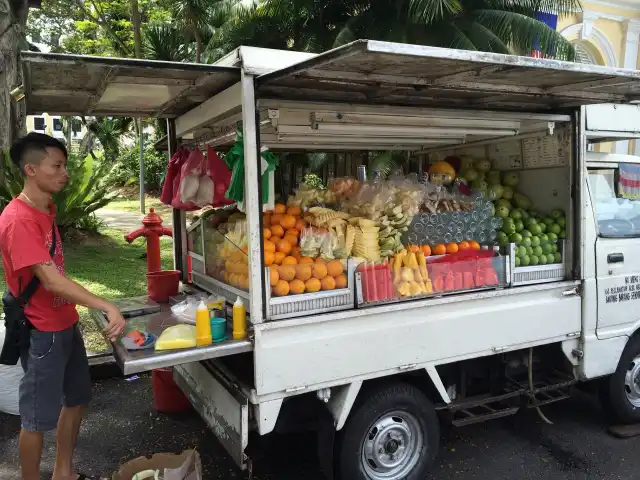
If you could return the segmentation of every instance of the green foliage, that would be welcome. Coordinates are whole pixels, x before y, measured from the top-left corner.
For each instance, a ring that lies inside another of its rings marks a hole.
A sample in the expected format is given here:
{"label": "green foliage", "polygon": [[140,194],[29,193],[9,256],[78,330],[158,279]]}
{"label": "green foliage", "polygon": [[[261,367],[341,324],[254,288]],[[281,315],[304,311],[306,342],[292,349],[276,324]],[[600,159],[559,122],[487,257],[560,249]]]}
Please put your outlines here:
{"label": "green foliage", "polygon": [[[140,155],[139,146],[126,149],[118,158],[106,181],[111,186],[119,187],[139,184],[139,170],[140,166],[139,159]],[[162,153],[156,152],[151,142],[147,142],[144,149],[145,188],[149,191],[158,191],[161,189],[168,162],[166,156]]]}
{"label": "green foliage", "polygon": [[[91,156],[83,158],[70,154],[68,162],[69,181],[63,190],[53,197],[57,212],[57,223],[63,234],[69,228],[80,228],[88,226],[98,227],[94,212],[111,202],[115,195],[109,193],[106,178],[111,167],[106,163],[98,161]],[[2,159],[2,174],[0,186],[0,205],[2,209],[22,191],[23,182],[19,169],[12,163],[7,152],[3,150]]]}
{"label": "green foliage", "polygon": [[538,11],[553,11],[562,16],[581,9],[580,0],[400,0],[393,2],[386,0],[346,0],[323,2],[304,0],[264,0],[257,5],[236,9],[233,19],[225,24],[214,36],[207,48],[209,59],[216,59],[240,44],[276,48],[320,52],[362,38],[430,45],[442,47],[529,55],[537,38],[544,54],[553,54],[560,59],[573,59],[574,51],[569,42],[556,31],[534,18]]}

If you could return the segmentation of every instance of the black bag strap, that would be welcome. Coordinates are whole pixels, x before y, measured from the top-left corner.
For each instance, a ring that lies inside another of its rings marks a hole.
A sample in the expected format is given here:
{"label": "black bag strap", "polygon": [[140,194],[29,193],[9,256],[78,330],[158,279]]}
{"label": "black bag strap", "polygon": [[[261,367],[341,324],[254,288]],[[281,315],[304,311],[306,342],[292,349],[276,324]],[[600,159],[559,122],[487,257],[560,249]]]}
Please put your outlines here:
{"label": "black bag strap", "polygon": [[[29,300],[33,295],[37,289],[40,285],[40,281],[38,277],[34,275],[23,291],[19,295],[18,299],[21,305],[26,305]],[[57,232],[55,224],[55,220],[52,225],[52,243],[49,252],[51,259],[55,256],[57,244]]]}

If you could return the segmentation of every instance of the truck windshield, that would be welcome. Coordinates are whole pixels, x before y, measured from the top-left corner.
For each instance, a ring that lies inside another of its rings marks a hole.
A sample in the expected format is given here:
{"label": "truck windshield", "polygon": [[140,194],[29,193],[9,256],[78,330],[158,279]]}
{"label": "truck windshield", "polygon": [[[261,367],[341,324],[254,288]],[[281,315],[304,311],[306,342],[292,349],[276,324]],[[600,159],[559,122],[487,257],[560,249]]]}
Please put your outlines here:
{"label": "truck windshield", "polygon": [[597,168],[589,168],[589,181],[592,200],[595,206],[596,220],[598,224],[600,236],[612,238],[640,237],[640,164],[625,163]]}

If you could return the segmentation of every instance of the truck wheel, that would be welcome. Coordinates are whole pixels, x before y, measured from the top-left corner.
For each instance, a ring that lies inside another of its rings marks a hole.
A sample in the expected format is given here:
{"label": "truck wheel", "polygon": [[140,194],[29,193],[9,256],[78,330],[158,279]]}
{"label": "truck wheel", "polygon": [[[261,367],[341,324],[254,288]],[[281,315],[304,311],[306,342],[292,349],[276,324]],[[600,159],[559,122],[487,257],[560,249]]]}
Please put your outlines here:
{"label": "truck wheel", "polygon": [[604,380],[601,392],[601,397],[604,408],[614,421],[623,424],[640,423],[640,336],[635,336],[627,344],[620,359],[616,372]]}
{"label": "truck wheel", "polygon": [[408,384],[397,383],[384,386],[368,392],[366,398],[354,408],[339,438],[337,454],[337,469],[338,477],[343,480],[423,480],[434,461],[439,447],[439,425],[433,404],[429,400],[420,390]]}

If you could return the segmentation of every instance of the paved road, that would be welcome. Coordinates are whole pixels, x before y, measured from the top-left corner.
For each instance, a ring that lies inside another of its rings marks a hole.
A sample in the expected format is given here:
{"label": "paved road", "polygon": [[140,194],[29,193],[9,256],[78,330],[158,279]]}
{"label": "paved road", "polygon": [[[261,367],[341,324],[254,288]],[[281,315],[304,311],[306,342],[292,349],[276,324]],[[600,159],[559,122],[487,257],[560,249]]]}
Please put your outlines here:
{"label": "paved road", "polygon": [[[443,447],[433,474],[427,480],[528,480],[562,480],[629,479],[638,478],[640,469],[640,439],[618,440],[607,435],[598,403],[589,395],[581,393],[571,400],[545,408],[545,412],[556,424],[551,426],[542,423],[533,412],[509,419],[443,432]],[[95,400],[81,432],[76,462],[82,471],[110,475],[123,462],[134,457],[161,451],[177,451],[196,446],[202,454],[206,480],[221,479],[246,479],[246,475],[239,473],[210,432],[195,414],[174,416],[160,415],[153,412],[150,378],[145,376],[137,380],[109,379],[96,381],[94,388]],[[252,451],[254,462],[254,478],[261,480],[321,480],[315,457],[315,436],[299,435],[259,439]],[[0,414],[0,480],[17,479],[17,437],[20,424],[16,418]],[[53,461],[54,437],[47,436],[43,466],[43,479],[49,479]]]}
{"label": "paved road", "polygon": [[[97,217],[105,223],[108,227],[128,232],[138,228],[142,226],[141,222],[144,215],[138,213],[104,209],[99,209],[96,213]],[[172,223],[171,218],[163,218],[163,226],[171,227]]]}

